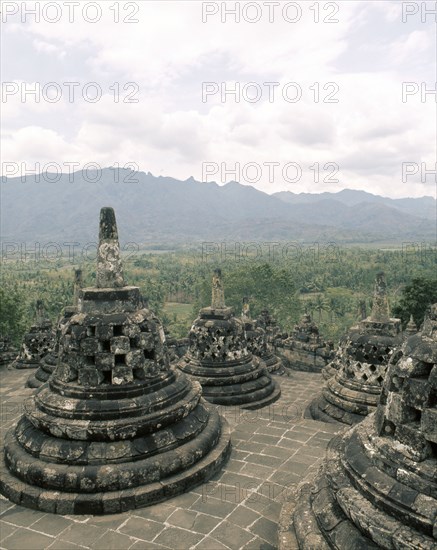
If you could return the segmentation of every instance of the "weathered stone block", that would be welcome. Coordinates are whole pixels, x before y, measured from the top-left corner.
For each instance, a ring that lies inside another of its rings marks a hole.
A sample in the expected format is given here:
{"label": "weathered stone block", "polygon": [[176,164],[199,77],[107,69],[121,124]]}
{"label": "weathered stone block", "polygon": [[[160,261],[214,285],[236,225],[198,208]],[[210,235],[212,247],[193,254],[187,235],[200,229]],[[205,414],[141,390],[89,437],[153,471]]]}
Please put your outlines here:
{"label": "weathered stone block", "polygon": [[126,366],[116,365],[112,371],[112,383],[116,385],[120,385],[129,383],[133,381],[133,373],[131,368]]}
{"label": "weathered stone block", "polygon": [[130,341],[128,337],[124,336],[116,336],[110,339],[110,347],[111,353],[118,354],[127,354],[130,350]]}
{"label": "weathered stone block", "polygon": [[386,410],[387,419],[395,423],[407,423],[415,420],[417,413],[415,409],[405,402],[401,395],[397,394],[390,394],[389,399]]}
{"label": "weathered stone block", "polygon": [[134,369],[140,368],[140,367],[144,366],[145,362],[145,359],[144,354],[142,350],[135,350],[128,352],[125,359],[126,365]]}
{"label": "weathered stone block", "polygon": [[430,388],[427,378],[411,378],[406,380],[404,386],[404,398],[407,404],[417,409],[422,410],[429,404]]}
{"label": "weathered stone block", "polygon": [[429,383],[432,389],[437,390],[437,365],[434,365],[432,369],[429,378]]}
{"label": "weathered stone block", "polygon": [[101,347],[100,343],[98,339],[93,337],[87,337],[81,341],[81,350],[84,355],[93,355],[101,351]]}
{"label": "weathered stone block", "polygon": [[425,438],[433,443],[437,443],[437,408],[429,408],[423,411],[421,419],[421,428]]}
{"label": "weathered stone block", "polygon": [[152,334],[150,333],[146,333],[142,332],[142,333],[134,338],[135,344],[138,347],[142,349],[148,350],[152,350],[154,347],[154,338]]}
{"label": "weathered stone block", "polygon": [[96,368],[97,368],[104,371],[108,371],[112,369],[115,365],[114,355],[110,353],[98,353],[95,357],[95,364]]}
{"label": "weathered stone block", "polygon": [[124,335],[130,338],[133,338],[137,336],[141,333],[141,328],[137,325],[130,324],[130,325],[123,326],[122,330],[123,334]]}
{"label": "weathered stone block", "polygon": [[62,364],[57,367],[57,377],[61,380],[65,382],[69,382],[75,380],[77,377],[77,370],[69,365],[65,364]]}
{"label": "weathered stone block", "polygon": [[413,449],[418,459],[422,460],[430,455],[430,448],[429,444],[425,439],[424,435],[421,431],[419,422],[398,425],[396,429],[396,436],[399,441]]}
{"label": "weathered stone block", "polygon": [[109,325],[99,325],[97,326],[96,327],[96,334],[95,332],[96,337],[102,340],[110,340],[114,335],[114,333],[113,326]]}
{"label": "weathered stone block", "polygon": [[77,340],[81,340],[85,338],[86,338],[87,332],[87,328],[81,325],[73,325],[71,328],[71,333],[73,338]]}
{"label": "weathered stone block", "polygon": [[78,380],[79,384],[87,386],[97,386],[102,383],[104,379],[101,371],[94,367],[81,367],[78,371]]}

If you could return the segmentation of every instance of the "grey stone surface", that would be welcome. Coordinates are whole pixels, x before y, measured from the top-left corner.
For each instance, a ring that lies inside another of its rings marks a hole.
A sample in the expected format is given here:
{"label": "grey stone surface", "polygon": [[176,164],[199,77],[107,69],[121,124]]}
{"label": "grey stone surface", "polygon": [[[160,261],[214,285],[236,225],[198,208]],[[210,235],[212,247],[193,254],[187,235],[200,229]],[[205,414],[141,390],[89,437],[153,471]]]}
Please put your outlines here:
{"label": "grey stone surface", "polygon": [[[114,548],[142,550],[170,548],[176,549],[174,535],[185,536],[196,550],[240,550],[235,540],[229,540],[226,533],[240,533],[239,543],[246,549],[269,549],[278,547],[272,524],[277,525],[282,506],[297,483],[308,477],[319,465],[329,440],[342,427],[302,418],[302,413],[322,383],[320,374],[296,373],[289,378],[281,378],[282,394],[278,401],[263,409],[247,410],[234,406],[218,408],[231,426],[233,446],[229,462],[212,480],[182,495],[148,507],[106,516],[55,515],[24,508],[0,497],[0,547],[6,549],[18,547],[22,550],[34,548],[33,541],[43,542],[52,550],[66,550],[79,548],[108,549]],[[27,372],[9,371],[3,367],[1,373],[1,425],[2,431],[15,424],[22,411],[22,403],[32,390],[23,387]],[[277,472],[292,472],[296,468],[293,476],[275,481]],[[262,438],[269,435],[275,438],[275,445]],[[240,531],[229,530],[229,525],[236,526]],[[145,527],[158,524],[155,529]]]}
{"label": "grey stone surface", "polygon": [[[414,549],[433,550],[437,549],[437,382],[437,304],[433,304],[425,319],[421,332],[411,336],[392,354],[376,411],[341,437],[337,436],[330,441],[324,462],[314,479],[302,483],[291,495],[283,509],[279,540],[281,549],[337,548],[341,550],[352,548]],[[380,299],[378,309],[382,308]]]}

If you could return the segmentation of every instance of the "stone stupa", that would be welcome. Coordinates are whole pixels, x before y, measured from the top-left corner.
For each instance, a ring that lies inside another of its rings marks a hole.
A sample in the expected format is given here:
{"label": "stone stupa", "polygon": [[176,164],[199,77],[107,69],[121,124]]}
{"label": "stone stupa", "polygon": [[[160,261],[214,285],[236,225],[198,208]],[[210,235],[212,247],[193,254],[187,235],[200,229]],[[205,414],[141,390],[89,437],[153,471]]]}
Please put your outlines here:
{"label": "stone stupa", "polygon": [[386,290],[385,278],[383,273],[378,273],[376,277],[374,292],[372,313],[370,317],[360,322],[357,329],[352,330],[349,334],[347,339],[339,349],[336,356],[339,367],[338,371],[327,380],[322,390],[322,394],[311,403],[307,411],[307,415],[314,419],[329,422],[339,422],[352,425],[360,421],[376,408],[390,358],[394,349],[402,343],[401,323],[400,319],[390,318]]}
{"label": "stone stupa", "polygon": [[53,329],[52,322],[47,318],[42,300],[37,300],[36,305],[36,318],[35,322],[30,328],[28,332],[24,335],[22,344],[18,355],[15,360],[9,368],[23,369],[38,368],[40,362],[46,355],[52,351],[55,345],[55,332]]}
{"label": "stone stupa", "polygon": [[333,359],[334,355],[333,346],[324,341],[321,337],[317,326],[313,321],[307,312],[302,317],[299,323],[295,325],[293,330],[289,337],[281,341],[278,345],[278,352],[284,360],[286,368],[294,371],[319,372]]}
{"label": "stone stupa", "polygon": [[410,315],[410,317],[409,321],[406,326],[404,333],[404,336],[408,338],[408,337],[417,333],[418,329],[416,324],[413,318],[413,315]]}
{"label": "stone stupa", "polygon": [[179,369],[201,383],[205,399],[217,405],[239,406],[246,409],[257,409],[272,403],[280,397],[280,389],[265,367],[263,362],[248,350],[243,321],[235,317],[231,308],[226,306],[221,272],[218,268],[214,273],[212,287],[212,305],[200,310],[199,316],[193,323],[189,337],[189,349],[185,356],[178,362]]}
{"label": "stone stupa", "polygon": [[246,335],[247,345],[250,352],[255,356],[259,357],[264,363],[267,369],[271,374],[280,375],[284,374],[284,368],[282,360],[278,356],[273,353],[272,346],[268,341],[265,330],[259,326],[257,322],[251,318],[249,300],[246,296],[243,300],[242,318]]}
{"label": "stone stupa", "polygon": [[43,357],[37,370],[30,375],[26,383],[26,387],[37,388],[47,381],[56,368],[58,360],[60,339],[65,326],[68,321],[77,311],[79,292],[83,285],[82,282],[82,269],[74,269],[74,276],[73,306],[68,306],[64,308],[61,316],[58,321],[56,331],[56,340],[53,350]]}
{"label": "stone stupa", "polygon": [[102,208],[100,215],[100,228],[95,287],[80,289],[77,311],[65,325],[60,342],[58,366],[48,382],[39,388],[25,403],[24,414],[15,426],[6,434],[3,460],[0,469],[0,492],[13,502],[42,511],[63,514],[112,514],[166,500],[203,482],[218,471],[229,455],[230,447],[229,430],[225,421],[203,401],[201,386],[170,367],[161,322],[142,304],[139,288],[126,285],[122,267],[115,216],[113,208]]}
{"label": "stone stupa", "polygon": [[17,350],[11,341],[11,339],[7,336],[0,335],[0,366],[4,365],[8,365],[16,359],[17,355]]}
{"label": "stone stupa", "polygon": [[257,325],[264,329],[266,333],[267,337],[267,342],[271,345],[273,350],[275,350],[278,339],[280,339],[281,335],[281,330],[276,319],[270,312],[268,309],[263,309],[260,314],[256,320]]}
{"label": "stone stupa", "polygon": [[302,484],[284,507],[280,523],[279,548],[283,550],[298,549],[335,549],[437,550],[437,304],[434,304],[424,322],[422,332],[412,336],[394,353],[390,361],[376,412],[342,436],[338,436],[331,441],[325,460],[314,482]]}

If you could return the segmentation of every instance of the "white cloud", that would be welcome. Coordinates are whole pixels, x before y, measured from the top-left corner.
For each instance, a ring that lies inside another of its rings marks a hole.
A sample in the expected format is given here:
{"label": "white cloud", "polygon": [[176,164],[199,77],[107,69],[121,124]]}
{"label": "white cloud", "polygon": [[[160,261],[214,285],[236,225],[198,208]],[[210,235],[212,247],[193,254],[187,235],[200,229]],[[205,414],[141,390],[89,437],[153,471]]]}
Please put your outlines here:
{"label": "white cloud", "polygon": [[37,52],[48,54],[55,54],[58,58],[63,59],[66,55],[65,50],[60,48],[56,45],[36,38],[33,42],[34,47]]}
{"label": "white cloud", "polygon": [[[203,24],[200,2],[140,2],[139,24],[113,23],[109,2],[101,2],[102,16],[100,23],[91,24],[78,17],[76,22],[5,24],[4,45],[20,37],[21,47],[28,49],[9,70],[15,81],[33,82],[36,62],[45,79],[57,82],[76,81],[82,85],[92,80],[98,82],[104,94],[98,103],[89,103],[78,94],[74,103],[69,103],[66,89],[60,103],[21,103],[15,96],[3,105],[4,159],[18,162],[79,161],[106,164],[136,162],[142,170],[182,178],[202,176],[202,162],[229,163],[300,162],[304,173],[301,181],[291,184],[279,177],[271,184],[266,176],[254,186],[269,192],[285,189],[311,192],[353,187],[394,196],[433,194],[433,184],[402,184],[399,165],[405,161],[433,160],[435,148],[435,106],[428,95],[427,103],[420,102],[420,93],[402,103],[402,81],[419,82],[434,73],[433,24],[402,24],[398,3],[339,2],[339,23],[316,23],[308,2],[302,4],[302,19],[293,25],[280,18],[269,24],[266,12],[260,23],[221,23],[218,16]],[[263,90],[262,101],[252,104],[242,99],[238,104],[229,97],[223,104],[219,94],[202,103],[202,82],[257,83]],[[335,161],[340,167],[339,184],[314,183],[310,166]],[[126,94],[115,104],[110,87],[115,83],[135,82],[139,85],[138,103],[125,103]],[[300,84],[303,98],[296,103],[287,102],[280,91],[291,81]],[[333,88],[322,89],[327,82],[336,82],[338,104],[322,101]],[[275,91],[275,101],[270,103],[264,82],[280,82]],[[314,102],[314,83],[319,83],[320,99]],[[366,37],[373,30],[380,38]]]}

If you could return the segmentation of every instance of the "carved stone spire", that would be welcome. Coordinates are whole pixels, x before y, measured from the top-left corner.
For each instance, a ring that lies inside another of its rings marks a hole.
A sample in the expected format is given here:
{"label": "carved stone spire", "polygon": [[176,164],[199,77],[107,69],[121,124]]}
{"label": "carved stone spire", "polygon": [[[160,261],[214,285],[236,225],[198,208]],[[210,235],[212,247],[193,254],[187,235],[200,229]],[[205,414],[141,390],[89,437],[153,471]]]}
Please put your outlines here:
{"label": "carved stone spire", "polygon": [[379,322],[387,322],[389,319],[389,307],[388,303],[386,285],[385,276],[383,272],[377,273],[374,286],[373,303],[371,315],[371,320]]}
{"label": "carved stone spire", "polygon": [[249,321],[250,319],[250,308],[249,301],[248,297],[244,297],[243,299],[242,316],[242,320],[245,321]]}
{"label": "carved stone spire", "polygon": [[367,318],[367,314],[366,301],[364,300],[360,300],[359,305],[360,315],[360,319],[363,320]]}
{"label": "carved stone spire", "polygon": [[221,270],[218,267],[214,272],[212,280],[212,298],[211,309],[222,309],[226,308],[224,294],[224,290]]}
{"label": "carved stone spire", "polygon": [[42,300],[38,299],[36,302],[36,323],[37,325],[41,325],[43,323],[45,315],[44,305]]}
{"label": "carved stone spire", "polygon": [[79,291],[83,288],[82,269],[79,268],[74,270],[74,279],[73,300],[73,306],[78,306]]}
{"label": "carved stone spire", "polygon": [[97,260],[96,287],[101,288],[119,288],[125,286],[125,282],[122,265],[120,257],[120,250],[116,220],[113,208],[109,207],[103,207],[100,212],[99,241]]}

